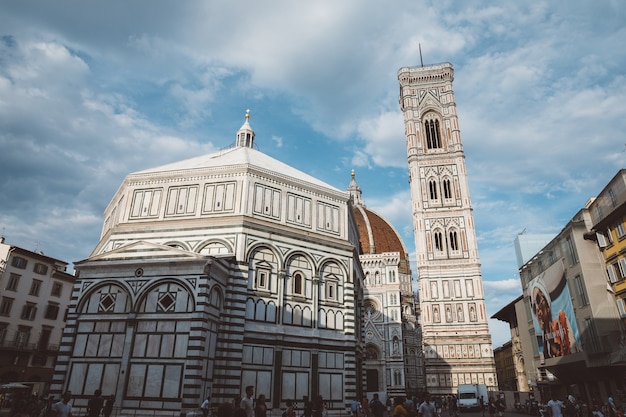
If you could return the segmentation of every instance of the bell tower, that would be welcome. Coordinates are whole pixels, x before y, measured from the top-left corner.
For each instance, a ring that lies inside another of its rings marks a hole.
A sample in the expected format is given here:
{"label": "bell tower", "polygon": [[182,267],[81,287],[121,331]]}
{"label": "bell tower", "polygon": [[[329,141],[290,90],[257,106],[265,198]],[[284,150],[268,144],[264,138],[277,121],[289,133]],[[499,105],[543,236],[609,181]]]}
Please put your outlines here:
{"label": "bell tower", "polygon": [[397,72],[400,88],[399,104],[403,112],[408,160],[413,223],[416,250],[426,382],[427,390],[432,394],[455,394],[458,384],[486,384],[489,390],[497,390],[497,384],[491,337],[488,326],[477,242],[462,144],[453,89],[454,70],[450,62],[428,66],[402,68]]}

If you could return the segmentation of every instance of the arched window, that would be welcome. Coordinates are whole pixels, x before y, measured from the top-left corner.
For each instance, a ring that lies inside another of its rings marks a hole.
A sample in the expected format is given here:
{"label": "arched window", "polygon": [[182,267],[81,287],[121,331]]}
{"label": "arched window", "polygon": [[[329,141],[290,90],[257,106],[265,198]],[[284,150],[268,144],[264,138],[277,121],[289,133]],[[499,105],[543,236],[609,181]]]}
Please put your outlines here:
{"label": "arched window", "polygon": [[437,185],[436,181],[432,180],[430,180],[429,183],[429,195],[431,200],[437,200],[438,198],[438,194]]}
{"label": "arched window", "polygon": [[299,295],[304,295],[304,278],[302,273],[298,272],[297,272],[293,274],[292,278],[293,282],[293,286],[292,289],[294,294]]}
{"label": "arched window", "polygon": [[442,252],[443,250],[443,236],[441,232],[438,231],[434,233],[434,237],[435,247],[436,252]]}
{"label": "arched window", "polygon": [[366,359],[378,359],[379,357],[379,353],[377,347],[371,344],[369,344],[366,348]]}
{"label": "arched window", "polygon": [[395,294],[390,294],[389,297],[389,301],[390,305],[397,305],[397,295]]}
{"label": "arched window", "polygon": [[439,121],[430,119],[424,122],[425,134],[426,132],[427,148],[430,149],[436,149],[441,148]]}
{"label": "arched window", "polygon": [[452,197],[451,183],[449,179],[447,179],[447,178],[443,180],[442,185],[443,191],[443,195],[445,199],[451,199]]}
{"label": "arched window", "polygon": [[458,251],[459,247],[458,246],[458,236],[456,231],[454,230],[453,230],[449,232],[449,236],[450,248],[452,251]]}
{"label": "arched window", "polygon": [[401,371],[397,370],[395,370],[394,373],[394,385],[402,385],[402,376]]}
{"label": "arched window", "polygon": [[222,306],[222,296],[221,292],[217,288],[213,288],[209,296],[209,303],[213,306],[217,308],[219,310],[221,310]]}

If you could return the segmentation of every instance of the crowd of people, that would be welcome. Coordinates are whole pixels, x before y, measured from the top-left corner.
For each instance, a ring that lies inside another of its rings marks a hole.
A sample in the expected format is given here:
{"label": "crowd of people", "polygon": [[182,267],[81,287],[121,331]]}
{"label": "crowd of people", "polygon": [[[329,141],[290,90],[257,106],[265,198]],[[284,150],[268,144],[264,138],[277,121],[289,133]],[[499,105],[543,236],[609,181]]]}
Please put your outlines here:
{"label": "crowd of people", "polygon": [[409,398],[401,396],[398,396],[392,399],[389,397],[384,405],[380,400],[378,394],[373,394],[372,400],[368,402],[366,397],[360,402],[353,400],[351,407],[351,413],[353,417],[459,417],[459,411],[456,395],[442,396],[432,396],[425,394],[420,397]]}
{"label": "crowd of people", "polygon": [[[245,389],[245,396],[242,398],[235,398],[232,402],[220,404],[216,408],[216,415],[211,417],[270,417],[268,414],[268,407],[266,403],[266,396],[262,393],[254,400],[254,386],[247,386]],[[296,402],[292,400],[287,400],[285,409],[282,413],[281,417],[328,417],[328,404],[324,401],[322,396],[319,395],[311,401],[307,396],[303,397],[303,409],[299,411]],[[205,413],[205,409],[210,410],[210,399],[206,399],[200,407],[204,417],[208,417]]]}
{"label": "crowd of people", "polygon": [[597,396],[591,399],[590,405],[579,399],[576,399],[572,394],[561,400],[552,395],[549,401],[540,408],[541,417],[624,417],[626,404],[619,397],[615,398],[609,393],[607,399],[603,401],[599,400]]}
{"label": "crowd of people", "polygon": [[[72,396],[71,391],[67,391],[57,400],[52,396],[45,398],[41,396],[31,395],[27,395],[18,391],[13,393],[3,401],[3,407],[10,409],[10,416],[15,417],[73,417],[71,400]],[[102,396],[101,390],[96,390],[92,398],[89,400],[86,412],[86,417],[110,417],[112,413],[115,400],[115,396],[111,396],[105,400]]]}
{"label": "crowd of people", "polygon": [[[372,399],[353,400],[350,406],[351,417],[460,417],[456,395],[440,396],[432,396],[425,394],[421,397],[408,398],[404,397],[387,398],[385,402],[381,401],[378,394],[373,394]],[[538,405],[539,414],[535,417],[625,417],[626,397],[615,397],[610,394],[603,402],[593,398],[590,406],[570,394],[562,400],[552,396],[547,403]],[[1,399],[3,407],[11,409],[10,416],[15,417],[72,417],[71,391],[66,391],[58,401],[51,397],[45,398],[14,393]],[[212,411],[210,398],[206,398],[199,407],[204,417],[270,417],[265,395],[261,394],[254,398],[254,386],[246,386],[244,397],[219,405]],[[282,412],[281,417],[328,417],[328,405],[320,395],[310,401],[306,395],[303,399],[303,407],[299,410],[295,401],[286,400],[286,407]],[[89,400],[84,415],[88,417],[111,417],[116,397],[110,396],[106,399],[102,396],[102,392],[98,388]],[[489,397],[486,402],[481,396],[479,410],[483,417],[504,417],[506,405],[501,397]],[[533,414],[530,407],[526,407],[527,412]]]}

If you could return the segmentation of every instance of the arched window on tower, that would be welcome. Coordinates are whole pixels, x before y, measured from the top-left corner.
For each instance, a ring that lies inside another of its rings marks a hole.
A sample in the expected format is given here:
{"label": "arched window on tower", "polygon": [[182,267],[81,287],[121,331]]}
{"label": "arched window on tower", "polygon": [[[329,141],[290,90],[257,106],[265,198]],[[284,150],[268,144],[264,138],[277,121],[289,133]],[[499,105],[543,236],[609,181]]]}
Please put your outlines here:
{"label": "arched window on tower", "polygon": [[451,230],[449,233],[449,237],[450,247],[451,251],[457,251],[459,250],[458,241],[458,235],[456,231],[457,230]]}
{"label": "arched window on tower", "polygon": [[442,252],[443,250],[443,235],[440,231],[436,231],[434,234],[435,251],[438,252]]}
{"label": "arched window on tower", "polygon": [[437,182],[434,180],[430,180],[429,183],[429,196],[431,200],[437,200],[438,198]]}
{"label": "arched window on tower", "polygon": [[441,148],[440,132],[439,125],[439,121],[430,119],[424,122],[424,126],[426,135],[427,147],[429,149],[436,149]]}
{"label": "arched window on tower", "polygon": [[452,193],[451,184],[450,180],[446,178],[446,179],[443,180],[442,185],[443,191],[443,195],[444,199],[451,199],[452,197]]}

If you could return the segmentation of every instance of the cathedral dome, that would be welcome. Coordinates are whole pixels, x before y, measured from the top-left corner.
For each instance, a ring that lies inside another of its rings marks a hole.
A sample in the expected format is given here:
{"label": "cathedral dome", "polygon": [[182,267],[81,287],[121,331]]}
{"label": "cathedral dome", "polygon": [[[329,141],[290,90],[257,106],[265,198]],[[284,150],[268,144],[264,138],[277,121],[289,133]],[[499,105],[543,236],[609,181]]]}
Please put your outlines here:
{"label": "cathedral dome", "polygon": [[406,259],[407,254],[402,241],[395,229],[384,219],[376,213],[368,209],[362,205],[355,205],[354,212],[360,237],[360,242],[362,254],[379,254],[391,252],[400,252],[400,259]]}
{"label": "cathedral dome", "polygon": [[357,225],[362,255],[392,253],[399,253],[400,260],[408,263],[408,255],[403,242],[399,235],[392,225],[382,217],[373,211],[367,208],[361,198],[361,190],[355,179],[355,174],[353,170],[351,182],[347,189],[351,196],[355,218]]}

